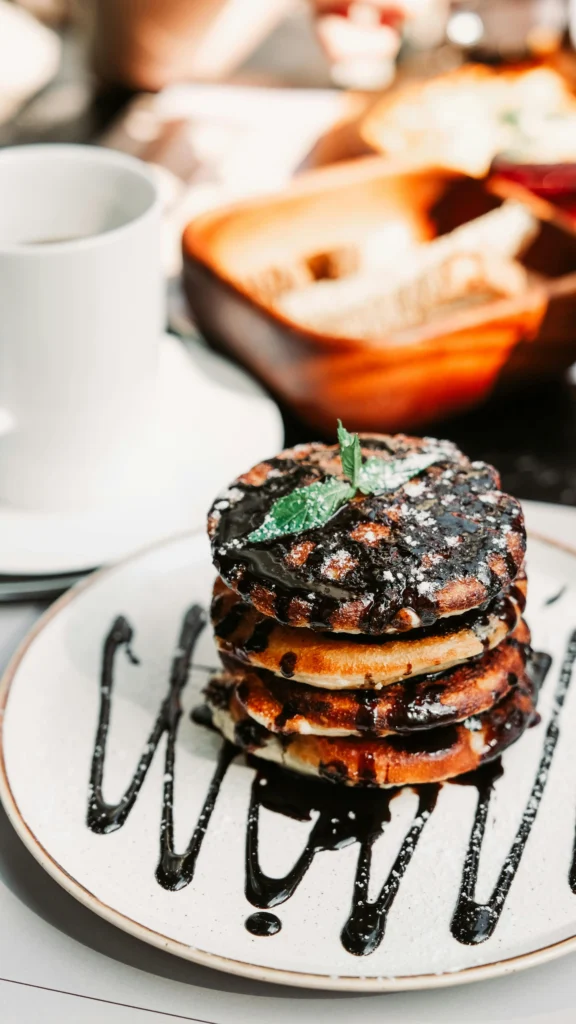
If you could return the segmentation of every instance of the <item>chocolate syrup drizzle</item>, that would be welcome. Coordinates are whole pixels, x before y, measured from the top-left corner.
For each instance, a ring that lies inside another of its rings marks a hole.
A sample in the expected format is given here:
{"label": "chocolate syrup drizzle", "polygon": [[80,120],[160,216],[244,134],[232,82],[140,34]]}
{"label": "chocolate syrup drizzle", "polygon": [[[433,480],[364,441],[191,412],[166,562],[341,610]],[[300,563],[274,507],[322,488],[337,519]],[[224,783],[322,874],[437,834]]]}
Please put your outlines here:
{"label": "chocolate syrup drizzle", "polygon": [[115,831],[124,825],[137,799],[162,736],[167,733],[160,841],[160,857],[156,872],[157,881],[164,889],[177,890],[189,884],[192,879],[197,859],[226,770],[237,751],[231,744],[224,744],[193,835],[183,854],[174,852],[173,809],[175,746],[178,727],[182,712],[180,697],[189,677],[193,652],[198,638],[206,623],[206,614],[200,606],[194,605],[187,610],[182,624],[178,645],[172,664],[168,692],[164,699],[131,782],[118,803],[112,804],[104,800],[102,789],[114,678],[114,664],[118,650],[123,647],[131,663],[139,663],[130,649],[134,630],[122,615],[115,620],[105,640],[101,673],[100,708],[90,779],[87,824],[94,833],[105,834]]}
{"label": "chocolate syrup drizzle", "polygon": [[[554,697],[553,709],[545,735],[541,759],[533,786],[524,810],[516,836],[505,860],[493,892],[487,903],[479,904],[474,900],[481,850],[487,823],[490,801],[495,781],[502,772],[499,764],[489,764],[473,774],[475,778],[463,780],[478,788],[478,802],[463,870],[460,892],[451,925],[452,936],[462,943],[471,945],[483,942],[490,938],[499,920],[533,826],[548,779],[553,757],[560,733],[559,720],[571,680],[576,653],[576,630],[570,639]],[[548,655],[541,654],[534,657],[534,670],[541,678],[537,681],[541,685],[552,661]]]}
{"label": "chocolate syrup drizzle", "polygon": [[[360,844],[350,912],[341,934],[341,941],[347,951],[355,955],[367,955],[376,950],[382,941],[389,912],[424,828],[435,806],[440,787],[436,785],[418,787],[418,809],[382,888],[375,901],[368,900],[372,847],[391,817],[390,804],[400,790],[354,790],[300,777],[274,765],[259,764],[253,781],[248,818],[246,849],[246,897],[255,907],[271,909],[287,901],[294,893],[310,867],[316,854],[322,851],[337,851],[353,843]],[[299,821],[311,821],[315,810],[318,814],[302,852],[288,873],[282,877],[269,876],[262,870],[259,860],[259,823],[261,807]]]}
{"label": "chocolate syrup drizzle", "polygon": [[251,915],[246,919],[245,924],[246,929],[253,935],[261,937],[276,935],[281,929],[281,923],[278,917],[274,914],[263,912],[259,912]]}
{"label": "chocolate syrup drizzle", "polygon": [[[345,949],[356,956],[374,953],[383,939],[388,915],[423,831],[435,807],[440,785],[415,786],[419,806],[378,897],[368,900],[373,845],[391,818],[390,804],[400,790],[356,789],[336,786],[321,780],[304,778],[285,769],[248,758],[256,769],[248,814],[246,845],[246,897],[260,912],[248,916],[245,927],[254,935],[274,935],[282,926],[275,914],[263,913],[291,898],[319,851],[336,851],[355,842],[360,846],[350,911],[340,936]],[[115,804],[105,802],[102,791],[116,658],[121,647],[131,662],[138,663],[131,649],[133,629],[122,615],[115,620],[105,640],[102,660],[100,710],[91,770],[87,822],[89,829],[102,835],[123,827],[136,801],[161,738],[167,734],[157,882],[166,889],[177,890],[191,883],[200,850],[225,774],[239,749],[225,741],[192,837],[184,853],[174,851],[173,804],[176,735],[182,713],[181,695],[190,673],[195,645],[206,622],[204,610],[193,604],[184,617],[170,675],[168,690],[132,779],[121,799]],[[517,871],[543,796],[559,735],[559,722],[576,660],[576,629],[571,636],[561,670],[537,775],[516,836],[489,901],[479,905],[474,898],[492,791],[502,769],[497,761],[455,781],[478,788],[478,802],[451,931],[456,940],[469,945],[485,941],[493,934]],[[289,872],[281,877],[269,877],[261,868],[258,854],[260,811],[262,807],[299,821],[314,821],[304,848]],[[548,655],[535,655],[532,668],[537,686],[542,684],[551,662]],[[576,893],[576,843],[570,883]],[[209,716],[204,712],[193,717],[204,725],[209,724]]]}
{"label": "chocolate syrup drizzle", "polygon": [[554,604],[560,600],[563,596],[567,588],[565,583],[560,589],[560,590],[548,598],[544,602],[544,606],[549,606]]}

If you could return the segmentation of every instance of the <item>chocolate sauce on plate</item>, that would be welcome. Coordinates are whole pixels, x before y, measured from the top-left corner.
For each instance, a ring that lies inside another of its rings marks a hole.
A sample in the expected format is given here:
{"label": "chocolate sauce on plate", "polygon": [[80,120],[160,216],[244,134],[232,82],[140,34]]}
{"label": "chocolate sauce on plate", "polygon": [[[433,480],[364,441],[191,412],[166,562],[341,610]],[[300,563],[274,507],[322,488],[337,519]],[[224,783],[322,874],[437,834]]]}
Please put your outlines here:
{"label": "chocolate sauce on plate", "polygon": [[206,623],[206,614],[200,606],[194,604],[186,613],[182,625],[177,649],[172,664],[168,689],[131,781],[117,804],[107,803],[103,796],[103,781],[114,680],[114,665],[118,651],[123,647],[130,661],[137,662],[130,647],[134,630],[122,615],[115,620],[105,641],[102,662],[100,693],[100,710],[90,777],[87,825],[94,833],[105,834],[115,831],[124,825],[137,799],[162,736],[167,733],[165,759],[162,813],[160,829],[160,857],[156,872],[157,882],[166,889],[176,890],[188,885],[192,879],[197,859],[214,807],[222,780],[230,763],[237,751],[231,744],[224,744],[195,829],[189,844],[182,854],[175,853],[173,831],[173,802],[176,735],[182,712],[180,697],[189,676],[193,652],[198,638]]}
{"label": "chocolate sauce on plate", "polygon": [[[353,843],[359,846],[350,910],[341,932],[341,942],[351,954],[361,956],[374,952],[382,941],[390,911],[423,832],[436,806],[440,785],[415,786],[418,805],[385,881],[376,896],[369,899],[371,863],[374,844],[391,819],[391,805],[400,790],[338,787],[321,780],[306,778],[250,757],[248,761],[255,769],[248,812],[245,856],[247,900],[259,911],[247,917],[246,928],[254,935],[272,935],[280,931],[281,921],[269,911],[292,897],[320,850],[335,852]],[[131,647],[133,628],[122,615],[115,619],[104,643],[100,687],[100,708],[90,779],[87,825],[95,833],[106,834],[123,827],[136,801],[162,737],[166,734],[163,799],[160,829],[160,857],[156,872],[157,881],[166,889],[177,890],[190,883],[226,771],[239,750],[228,742],[224,742],[192,838],[182,854],[174,850],[173,802],[176,736],[182,712],[181,695],[190,673],[195,645],[206,621],[203,609],[193,604],[184,617],[165,696],[130,783],[118,803],[108,803],[102,794],[114,681],[114,667],[120,651],[136,663]],[[453,782],[477,788],[478,800],[458,898],[451,924],[452,936],[466,945],[487,941],[496,929],[540,806],[560,732],[560,719],[576,661],[576,629],[571,637],[561,669],[537,774],[517,832],[489,901],[480,905],[474,898],[491,797],[502,770],[499,760]],[[281,877],[270,876],[261,868],[259,856],[260,808],[312,825],[302,851],[289,871]],[[535,685],[539,688],[551,664],[548,655],[535,655],[530,668]],[[208,725],[212,718],[197,710],[193,720]],[[569,882],[576,892],[576,845],[575,858]],[[338,765],[325,766],[327,777],[337,777]],[[370,764],[365,765],[366,782],[370,777]],[[400,744],[410,742],[408,737],[397,737]],[[443,729],[440,743],[448,741]]]}
{"label": "chocolate sauce on plate", "polygon": [[276,915],[265,912],[258,912],[251,915],[246,919],[245,924],[246,929],[254,936],[263,937],[273,936],[281,930],[281,923],[279,919]]}

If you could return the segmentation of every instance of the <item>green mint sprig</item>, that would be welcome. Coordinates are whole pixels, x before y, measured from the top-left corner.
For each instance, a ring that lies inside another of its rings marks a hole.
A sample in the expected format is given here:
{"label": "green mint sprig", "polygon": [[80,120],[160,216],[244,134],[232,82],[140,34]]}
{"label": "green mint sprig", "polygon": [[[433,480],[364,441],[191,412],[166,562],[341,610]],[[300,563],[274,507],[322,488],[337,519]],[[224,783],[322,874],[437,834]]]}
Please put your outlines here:
{"label": "green mint sprig", "polygon": [[362,468],[362,457],[359,436],[356,432],[352,434],[348,432],[339,418],[338,422],[337,433],[339,445],[343,472],[349,479],[352,485],[355,490],[359,485],[359,480]]}
{"label": "green mint sprig", "polygon": [[368,458],[363,462],[358,434],[348,432],[338,420],[338,437],[343,474],[347,479],[333,476],[296,489],[280,498],[273,504],[259,527],[248,535],[247,539],[252,542],[269,541],[285,535],[295,534],[324,525],[342,507],[360,492],[365,495],[375,495],[395,491],[443,457],[440,451],[419,454],[411,452],[404,457],[387,462],[377,457]]}

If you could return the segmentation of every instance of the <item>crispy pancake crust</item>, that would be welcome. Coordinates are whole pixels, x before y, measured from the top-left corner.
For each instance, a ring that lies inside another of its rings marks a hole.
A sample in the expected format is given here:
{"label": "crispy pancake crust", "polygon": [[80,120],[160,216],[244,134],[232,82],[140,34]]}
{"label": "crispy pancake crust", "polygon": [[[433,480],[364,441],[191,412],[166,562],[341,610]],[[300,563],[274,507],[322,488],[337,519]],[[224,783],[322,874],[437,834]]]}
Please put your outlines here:
{"label": "crispy pancake crust", "polygon": [[488,710],[510,693],[524,675],[530,635],[527,625],[523,621],[514,634],[503,642],[501,646],[478,659],[442,674],[416,680],[410,684],[396,683],[379,692],[360,690],[320,691],[313,687],[283,679],[266,672],[240,668],[236,677],[236,696],[245,713],[272,732],[283,735],[295,734],[327,736],[384,736],[397,733],[411,734],[418,731],[456,723]]}
{"label": "crispy pancake crust", "polygon": [[213,504],[208,520],[214,563],[225,582],[261,612],[291,626],[376,635],[432,625],[438,618],[460,614],[481,606],[509,587],[522,569],[525,547],[525,528],[519,502],[499,490],[499,476],[493,467],[469,460],[450,442],[395,435],[361,435],[363,456],[391,462],[415,453],[436,454],[437,462],[394,492],[353,498],[321,527],[263,542],[250,542],[247,535],[262,523],[275,500],[300,487],[342,472],[338,447],[319,444],[301,445],[257,466],[241,477]]}
{"label": "crispy pancake crust", "polygon": [[534,687],[526,674],[509,696],[491,710],[457,725],[443,727],[406,736],[390,736],[382,739],[347,737],[342,738],[294,735],[280,737],[270,732],[247,716],[235,695],[234,688],[223,684],[216,693],[214,681],[208,697],[215,727],[229,740],[256,757],[281,764],[290,769],[345,785],[382,787],[423,784],[439,782],[474,770],[484,763],[492,760],[519,738],[533,719],[535,711]]}
{"label": "crispy pancake crust", "polygon": [[471,612],[461,619],[452,619],[401,637],[369,640],[340,634],[325,634],[283,625],[261,614],[251,605],[245,602],[220,579],[215,582],[211,611],[216,641],[225,667],[232,671],[238,670],[236,662],[317,687],[332,689],[379,689],[401,680],[428,673],[444,671],[497,646],[517,625],[524,607],[527,584],[523,573],[514,587],[514,595],[497,597],[484,613]]}

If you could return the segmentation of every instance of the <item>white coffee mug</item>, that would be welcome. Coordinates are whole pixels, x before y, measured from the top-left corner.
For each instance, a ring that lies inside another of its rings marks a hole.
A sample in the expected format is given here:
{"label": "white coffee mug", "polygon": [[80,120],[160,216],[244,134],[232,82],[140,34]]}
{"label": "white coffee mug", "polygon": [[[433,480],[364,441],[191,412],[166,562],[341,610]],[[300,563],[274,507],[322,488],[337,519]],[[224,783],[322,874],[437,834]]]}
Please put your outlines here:
{"label": "white coffee mug", "polygon": [[156,187],[144,164],[124,155],[95,146],[37,145],[0,150],[0,502],[26,509],[61,511],[111,502],[134,490],[139,472],[145,472],[145,447],[154,403],[159,343],[164,323],[164,290],[160,261],[160,205]]}

